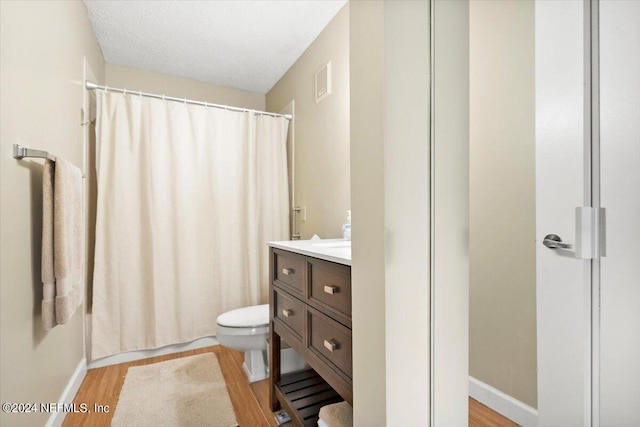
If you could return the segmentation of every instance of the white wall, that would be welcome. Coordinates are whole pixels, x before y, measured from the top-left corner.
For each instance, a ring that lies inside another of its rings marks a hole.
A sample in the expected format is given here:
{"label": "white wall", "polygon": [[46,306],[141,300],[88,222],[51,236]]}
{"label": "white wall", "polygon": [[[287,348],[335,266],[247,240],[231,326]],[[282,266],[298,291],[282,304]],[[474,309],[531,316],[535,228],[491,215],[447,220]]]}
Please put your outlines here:
{"label": "white wall", "polygon": [[469,1],[433,1],[433,16],[433,115],[432,210],[433,220],[432,295],[434,311],[432,315],[433,346],[432,361],[434,375],[432,379],[433,426],[460,426],[468,424],[468,321],[469,317],[468,292],[469,279],[468,272],[469,124]]}
{"label": "white wall", "polygon": [[640,425],[640,327],[640,220],[640,87],[640,2],[600,2],[600,113],[601,205],[606,208],[607,232],[606,238],[607,254],[601,261],[600,364],[601,390],[600,424],[606,426],[632,427]]}
{"label": "white wall", "polygon": [[[46,150],[79,166],[83,166],[83,128],[80,124],[80,110],[83,106],[83,64],[85,55],[98,80],[104,79],[104,61],[82,2],[56,1],[39,2],[33,1],[12,2],[2,1],[0,5],[0,163],[0,231],[2,235],[0,261],[0,356],[1,364],[0,401],[5,402],[57,402],[75,370],[84,358],[82,318],[82,310],[78,310],[69,323],[44,332],[41,321],[42,286],[40,280],[42,193],[42,160],[16,160],[12,158],[12,143],[19,143],[28,147]],[[8,414],[3,412],[0,416],[0,425],[23,426],[43,425],[50,414]]]}
{"label": "white wall", "polygon": [[430,171],[430,17],[429,2],[402,1],[385,1],[384,6],[384,195],[385,279],[385,316],[387,425],[423,425],[429,417],[430,393],[430,335],[429,331],[430,279]]}

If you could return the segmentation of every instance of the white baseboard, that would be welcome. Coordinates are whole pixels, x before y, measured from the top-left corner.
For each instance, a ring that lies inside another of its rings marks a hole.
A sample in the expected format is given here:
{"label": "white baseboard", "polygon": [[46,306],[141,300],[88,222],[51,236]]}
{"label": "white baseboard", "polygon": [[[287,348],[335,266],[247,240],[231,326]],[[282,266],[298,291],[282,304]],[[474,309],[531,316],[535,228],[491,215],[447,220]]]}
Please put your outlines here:
{"label": "white baseboard", "polygon": [[[72,403],[87,373],[87,363],[85,358],[83,358],[76,368],[62,394],[58,402],[59,405],[68,404]],[[44,427],[61,427],[66,415],[66,411],[52,412],[49,418]]]}
{"label": "white baseboard", "polygon": [[190,342],[171,345],[155,349],[140,350],[117,354],[91,361],[89,364],[90,369],[139,360],[148,358],[158,356],[176,353],[184,351],[207,347],[220,344],[214,336],[209,337],[204,337]]}
{"label": "white baseboard", "polygon": [[516,423],[524,427],[537,427],[538,421],[537,410],[485,383],[470,376],[469,379],[469,396],[486,406],[497,412]]}

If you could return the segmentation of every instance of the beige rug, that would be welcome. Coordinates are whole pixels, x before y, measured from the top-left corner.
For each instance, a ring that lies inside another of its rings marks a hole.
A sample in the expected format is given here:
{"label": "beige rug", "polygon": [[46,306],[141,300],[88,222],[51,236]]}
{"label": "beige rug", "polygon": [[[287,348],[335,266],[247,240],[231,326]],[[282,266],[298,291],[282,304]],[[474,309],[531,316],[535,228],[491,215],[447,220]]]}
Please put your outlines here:
{"label": "beige rug", "polygon": [[141,366],[129,367],[111,425],[115,427],[144,426],[194,426],[227,427],[238,425],[228,391],[216,357],[212,352]]}

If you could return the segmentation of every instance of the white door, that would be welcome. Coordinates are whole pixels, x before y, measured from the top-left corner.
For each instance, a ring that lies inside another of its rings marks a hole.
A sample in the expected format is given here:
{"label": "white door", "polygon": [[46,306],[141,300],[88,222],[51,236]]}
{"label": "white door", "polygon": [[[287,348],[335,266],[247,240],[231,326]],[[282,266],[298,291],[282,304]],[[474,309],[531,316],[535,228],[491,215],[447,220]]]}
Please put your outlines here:
{"label": "white door", "polygon": [[[640,425],[640,262],[640,127],[640,85],[640,15],[637,1],[536,1],[536,158],[538,385],[538,426],[611,426]],[[600,206],[606,209],[606,257],[601,258],[598,227]],[[572,247],[551,249],[543,245],[543,238],[553,233]],[[582,228],[576,227],[579,215],[583,219]],[[595,208],[575,212],[578,207]],[[577,254],[577,246],[585,250]]]}
{"label": "white door", "polygon": [[535,7],[536,81],[536,228],[538,371],[538,426],[587,426],[590,397],[588,393],[590,381],[590,315],[591,261],[576,258],[574,249],[550,249],[542,245],[544,236],[552,234],[575,246],[575,207],[590,205],[589,152],[585,150],[586,143],[590,145],[589,134],[585,135],[585,92],[584,7],[582,1],[537,1]]}

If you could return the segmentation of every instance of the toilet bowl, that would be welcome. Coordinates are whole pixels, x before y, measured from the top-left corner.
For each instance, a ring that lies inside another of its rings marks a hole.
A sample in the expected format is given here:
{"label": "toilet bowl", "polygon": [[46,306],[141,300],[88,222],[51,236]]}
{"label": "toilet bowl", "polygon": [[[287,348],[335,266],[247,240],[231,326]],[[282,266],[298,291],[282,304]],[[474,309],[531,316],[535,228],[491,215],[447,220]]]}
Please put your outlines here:
{"label": "toilet bowl", "polygon": [[[243,368],[250,383],[268,378],[268,356],[266,339],[269,331],[269,304],[264,304],[236,309],[219,315],[217,319],[217,340],[222,345],[245,353],[244,358]],[[307,366],[303,359],[291,348],[281,350],[281,372],[286,373],[302,369]]]}

